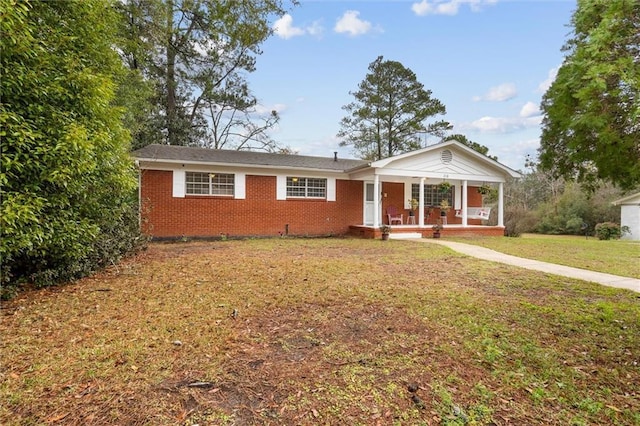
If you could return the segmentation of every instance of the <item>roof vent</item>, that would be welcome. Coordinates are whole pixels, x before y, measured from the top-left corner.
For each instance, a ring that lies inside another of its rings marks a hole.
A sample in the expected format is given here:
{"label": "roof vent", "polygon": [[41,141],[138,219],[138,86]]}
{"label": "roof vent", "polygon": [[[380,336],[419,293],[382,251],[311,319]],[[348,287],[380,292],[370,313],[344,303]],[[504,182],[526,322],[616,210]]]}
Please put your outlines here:
{"label": "roof vent", "polygon": [[451,151],[447,149],[446,149],[441,152],[441,161],[443,164],[447,164],[451,163],[452,159],[453,159],[453,155]]}

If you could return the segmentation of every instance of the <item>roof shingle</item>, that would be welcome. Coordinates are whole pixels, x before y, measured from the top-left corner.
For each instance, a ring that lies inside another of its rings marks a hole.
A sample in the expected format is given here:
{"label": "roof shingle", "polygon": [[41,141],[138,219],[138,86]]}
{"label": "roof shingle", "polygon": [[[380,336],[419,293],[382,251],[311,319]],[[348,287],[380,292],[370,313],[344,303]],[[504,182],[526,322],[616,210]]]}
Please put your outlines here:
{"label": "roof shingle", "polygon": [[161,160],[205,163],[246,165],[291,168],[301,168],[340,171],[345,171],[368,164],[368,161],[360,160],[325,157],[280,154],[248,151],[225,150],[154,144],[150,144],[133,152],[133,156],[140,160],[163,161]]}

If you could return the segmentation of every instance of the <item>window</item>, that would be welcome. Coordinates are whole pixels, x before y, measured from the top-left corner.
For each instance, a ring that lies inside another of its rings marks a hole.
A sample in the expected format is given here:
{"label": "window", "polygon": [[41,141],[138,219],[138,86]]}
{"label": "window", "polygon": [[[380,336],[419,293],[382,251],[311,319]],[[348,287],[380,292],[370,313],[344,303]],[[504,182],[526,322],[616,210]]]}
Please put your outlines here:
{"label": "window", "polygon": [[[454,186],[451,186],[448,191],[444,192],[440,190],[440,185],[424,185],[424,202],[425,206],[440,206],[441,201],[445,198],[448,202],[449,206],[454,206]],[[412,184],[412,191],[411,195],[413,199],[419,200],[419,184]]]}
{"label": "window", "polygon": [[327,179],[292,177],[287,177],[286,192],[288,197],[311,198],[326,198]]}
{"label": "window", "polygon": [[234,174],[215,173],[186,172],[186,194],[191,195],[209,195],[234,196]]}

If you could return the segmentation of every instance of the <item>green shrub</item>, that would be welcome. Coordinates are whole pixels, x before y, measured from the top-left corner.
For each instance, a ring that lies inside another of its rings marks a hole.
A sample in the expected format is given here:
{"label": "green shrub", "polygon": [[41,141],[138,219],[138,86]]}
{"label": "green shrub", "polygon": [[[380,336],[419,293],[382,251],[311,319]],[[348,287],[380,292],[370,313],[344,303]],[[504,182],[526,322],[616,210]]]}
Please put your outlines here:
{"label": "green shrub", "polygon": [[129,151],[130,135],[122,124],[122,110],[114,105],[114,79],[122,70],[122,63],[114,48],[117,19],[110,0],[95,0],[88,2],[39,2],[11,1],[0,6],[0,30],[11,37],[0,37],[0,67],[2,71],[0,113],[2,155],[0,159],[0,186],[2,190],[0,205],[0,296],[8,298],[25,283],[43,286],[72,280],[114,263],[138,247],[141,241],[136,206],[136,173]]}
{"label": "green shrub", "polygon": [[623,235],[623,231],[619,225],[615,223],[611,222],[606,222],[602,223],[598,223],[595,228],[595,233],[599,240],[603,240],[618,239]]}

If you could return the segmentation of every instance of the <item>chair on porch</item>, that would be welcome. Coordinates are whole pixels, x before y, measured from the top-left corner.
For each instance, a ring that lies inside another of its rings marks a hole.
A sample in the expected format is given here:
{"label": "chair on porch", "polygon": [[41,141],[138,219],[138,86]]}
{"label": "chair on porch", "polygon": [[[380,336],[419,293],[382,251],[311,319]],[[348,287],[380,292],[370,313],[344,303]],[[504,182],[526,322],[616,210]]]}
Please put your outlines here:
{"label": "chair on porch", "polygon": [[399,222],[400,225],[404,224],[403,223],[403,214],[399,214],[397,208],[394,206],[388,206],[386,210],[387,212],[388,220],[388,224],[392,226],[394,222]]}

